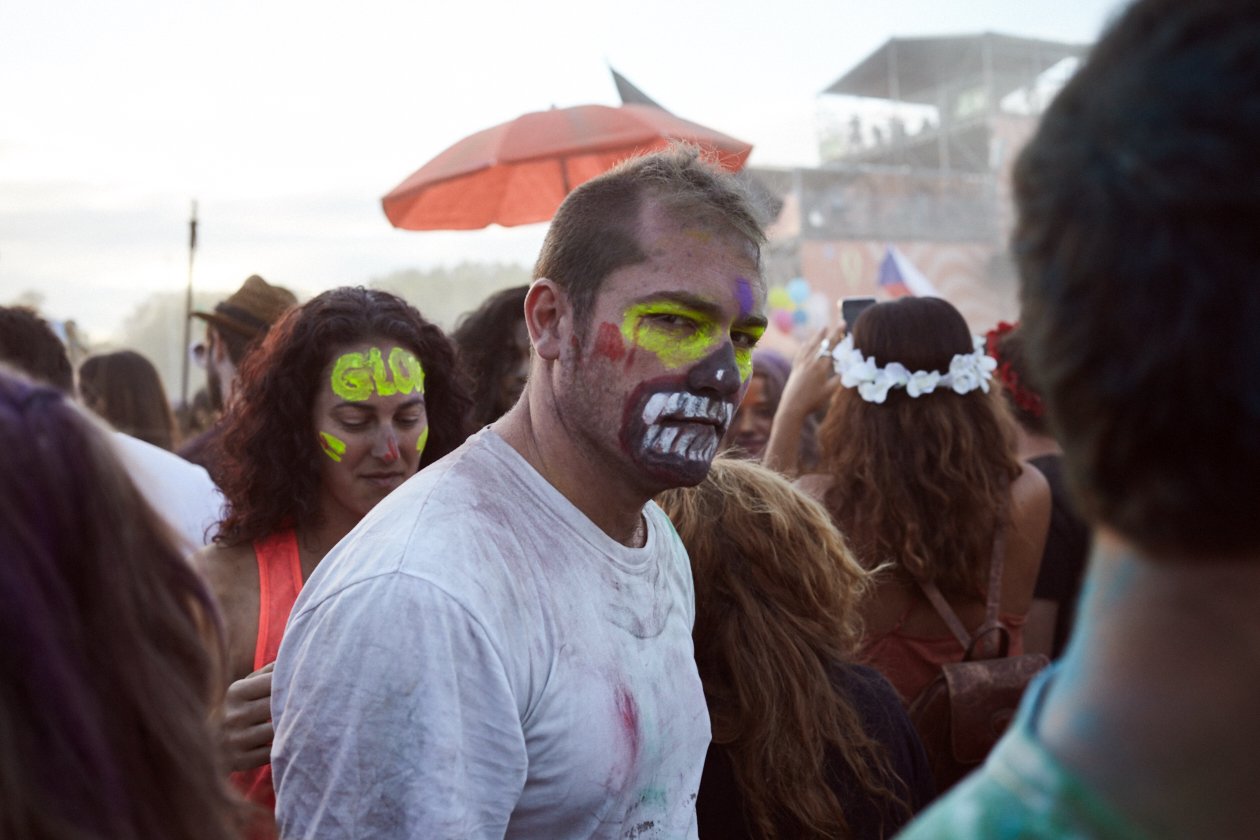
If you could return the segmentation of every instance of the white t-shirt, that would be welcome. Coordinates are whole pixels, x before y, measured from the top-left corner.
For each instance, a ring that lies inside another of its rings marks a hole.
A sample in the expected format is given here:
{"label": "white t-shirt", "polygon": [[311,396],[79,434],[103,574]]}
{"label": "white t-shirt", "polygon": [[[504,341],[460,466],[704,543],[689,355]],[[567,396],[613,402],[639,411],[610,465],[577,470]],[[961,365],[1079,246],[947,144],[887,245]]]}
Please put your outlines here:
{"label": "white t-shirt", "polygon": [[111,435],[115,452],[133,481],[149,503],[186,542],[184,549],[189,553],[208,544],[222,515],[224,502],[223,496],[205,469],[161,448],[115,430]]}
{"label": "white t-shirt", "polygon": [[484,430],[451,455],[420,473],[380,503],[319,565],[295,604],[274,671],[272,706],[276,732],[272,755],[281,836],[303,838],[691,838],[696,836],[694,804],[711,730],[691,641],[694,597],[688,557],[668,519],[654,503],[646,505],[647,545],[632,550],[606,536],[493,431]]}

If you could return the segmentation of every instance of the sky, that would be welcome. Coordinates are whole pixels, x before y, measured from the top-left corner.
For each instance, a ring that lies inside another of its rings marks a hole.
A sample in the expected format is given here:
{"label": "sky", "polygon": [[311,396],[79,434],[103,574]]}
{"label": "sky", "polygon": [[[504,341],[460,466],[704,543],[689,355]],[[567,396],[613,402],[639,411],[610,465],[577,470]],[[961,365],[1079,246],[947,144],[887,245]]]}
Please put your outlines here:
{"label": "sky", "polygon": [[94,341],[106,340],[145,298],[157,291],[183,292],[189,276],[188,221],[195,200],[200,232],[191,272],[196,289],[231,291],[253,272],[305,295],[403,270],[472,261],[532,264],[546,225],[463,232],[415,232],[392,229],[380,209],[380,198],[435,155],[464,136],[532,111],[589,103],[619,105],[609,66],[679,116],[753,143],[750,166],[816,165],[816,121],[821,91],[889,38],[993,32],[1081,43],[1091,42],[1120,5],[1114,0],[729,0],[723,3],[657,0],[618,4],[597,0],[359,0],[355,3],[289,0],[0,0],[0,305],[37,291],[49,318],[75,320]]}

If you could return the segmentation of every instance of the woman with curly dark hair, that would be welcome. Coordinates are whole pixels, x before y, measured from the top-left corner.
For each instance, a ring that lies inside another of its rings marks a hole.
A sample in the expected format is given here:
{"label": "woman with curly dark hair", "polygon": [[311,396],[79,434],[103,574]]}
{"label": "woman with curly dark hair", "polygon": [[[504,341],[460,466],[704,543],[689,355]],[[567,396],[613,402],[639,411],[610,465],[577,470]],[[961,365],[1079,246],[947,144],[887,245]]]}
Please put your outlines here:
{"label": "woman with curly dark hair", "polygon": [[862,634],[859,607],[871,584],[871,573],[859,566],[824,508],[772,470],[751,462],[724,457],[715,460],[705,481],[695,487],[669,490],[656,499],[675,525],[689,555],[696,588],[695,655],[712,721],[713,741],[706,759],[696,806],[700,837],[740,838],[887,838],[933,797],[932,781],[924,750],[894,690],[877,672],[854,662]]}
{"label": "woman with curly dark hair", "polygon": [[239,836],[242,804],[226,781],[212,717],[223,694],[222,637],[210,592],[189,566],[171,530],[146,501],[119,460],[105,428],[52,386],[31,383],[0,363],[0,437],[11,444],[0,448],[0,733],[0,838],[168,838],[172,840],[228,840]]}
{"label": "woman with curly dark hair", "polygon": [[469,401],[457,377],[454,352],[445,334],[402,299],[384,291],[343,287],[326,292],[284,314],[240,369],[238,390],[220,435],[223,492],[228,504],[214,545],[197,557],[222,606],[228,628],[230,685],[226,702],[226,738],[236,780],[253,802],[275,807],[268,760],[272,734],[269,704],[272,667],[290,610],[302,586],[328,551],[376,504],[418,470],[456,448],[466,438]]}
{"label": "woman with curly dark hair", "polygon": [[865,568],[886,567],[863,609],[866,631],[864,658],[888,678],[908,705],[937,674],[942,664],[963,659],[964,650],[926,594],[934,586],[972,634],[984,621],[990,564],[997,539],[1004,539],[999,619],[1010,634],[1012,655],[1022,653],[1022,627],[1029,610],[1050,516],[1050,492],[1043,475],[1017,460],[1011,429],[999,397],[989,384],[996,363],[982,351],[957,309],[938,298],[903,298],[869,307],[838,346],[807,347],[795,387],[789,386],[794,399],[829,392],[828,378],[840,378],[820,432],[823,471],[802,477],[800,486],[823,501]]}
{"label": "woman with curly dark hair", "polygon": [[524,302],[529,286],[518,286],[499,291],[485,300],[479,308],[462,316],[452,336],[457,349],[460,365],[474,402],[473,419],[475,427],[485,426],[502,416],[516,401],[522,392],[529,369],[531,345],[524,318]]}

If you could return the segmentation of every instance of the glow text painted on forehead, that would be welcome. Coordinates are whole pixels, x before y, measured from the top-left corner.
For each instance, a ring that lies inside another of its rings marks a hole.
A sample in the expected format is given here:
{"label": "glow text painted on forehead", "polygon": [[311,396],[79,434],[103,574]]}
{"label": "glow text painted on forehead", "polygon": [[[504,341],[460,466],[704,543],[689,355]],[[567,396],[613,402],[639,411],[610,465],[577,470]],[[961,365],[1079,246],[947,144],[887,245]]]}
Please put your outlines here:
{"label": "glow text painted on forehead", "polygon": [[[660,301],[633,305],[626,311],[620,331],[625,340],[655,354],[670,369],[697,362],[712,352],[722,339],[722,331],[712,317],[691,307],[672,301]],[[766,330],[761,324],[737,328],[736,334],[745,337],[746,344],[737,344],[734,349],[735,361],[742,381],[746,381],[752,372],[752,347]]]}
{"label": "glow text painted on forehead", "polygon": [[327,432],[320,432],[319,435],[322,452],[335,462],[340,462],[346,450],[347,446],[345,442],[333,435]]}
{"label": "glow text painted on forehead", "polygon": [[423,395],[425,375],[422,365],[413,353],[403,348],[395,346],[388,352],[388,368],[393,380],[387,377],[385,358],[379,348],[371,347],[366,357],[362,354],[355,352],[343,354],[336,360],[331,377],[332,390],[336,395],[349,402],[356,402],[368,399],[374,391],[381,396],[389,396],[397,393],[408,394],[413,391]]}
{"label": "glow text painted on forehead", "polygon": [[[735,407],[732,403],[686,392],[659,392],[652,395],[644,406],[642,419],[647,428],[642,444],[643,450],[674,455],[687,460],[709,462],[713,458],[722,435],[733,419]],[[662,424],[664,420],[684,423],[691,421],[693,425],[688,428]]]}

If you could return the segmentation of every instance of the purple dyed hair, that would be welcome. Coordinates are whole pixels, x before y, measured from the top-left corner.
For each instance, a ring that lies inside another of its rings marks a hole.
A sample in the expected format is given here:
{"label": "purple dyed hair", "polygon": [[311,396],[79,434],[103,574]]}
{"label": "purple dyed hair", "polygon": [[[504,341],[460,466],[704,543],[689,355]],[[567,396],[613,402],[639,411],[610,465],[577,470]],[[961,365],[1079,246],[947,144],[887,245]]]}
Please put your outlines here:
{"label": "purple dyed hair", "polygon": [[103,431],[59,390],[34,383],[0,365],[0,461],[0,698],[0,836],[223,838],[235,836],[239,809],[227,787],[211,726],[212,700],[219,688],[222,641],[209,593],[180,554],[169,531],[132,484]]}

